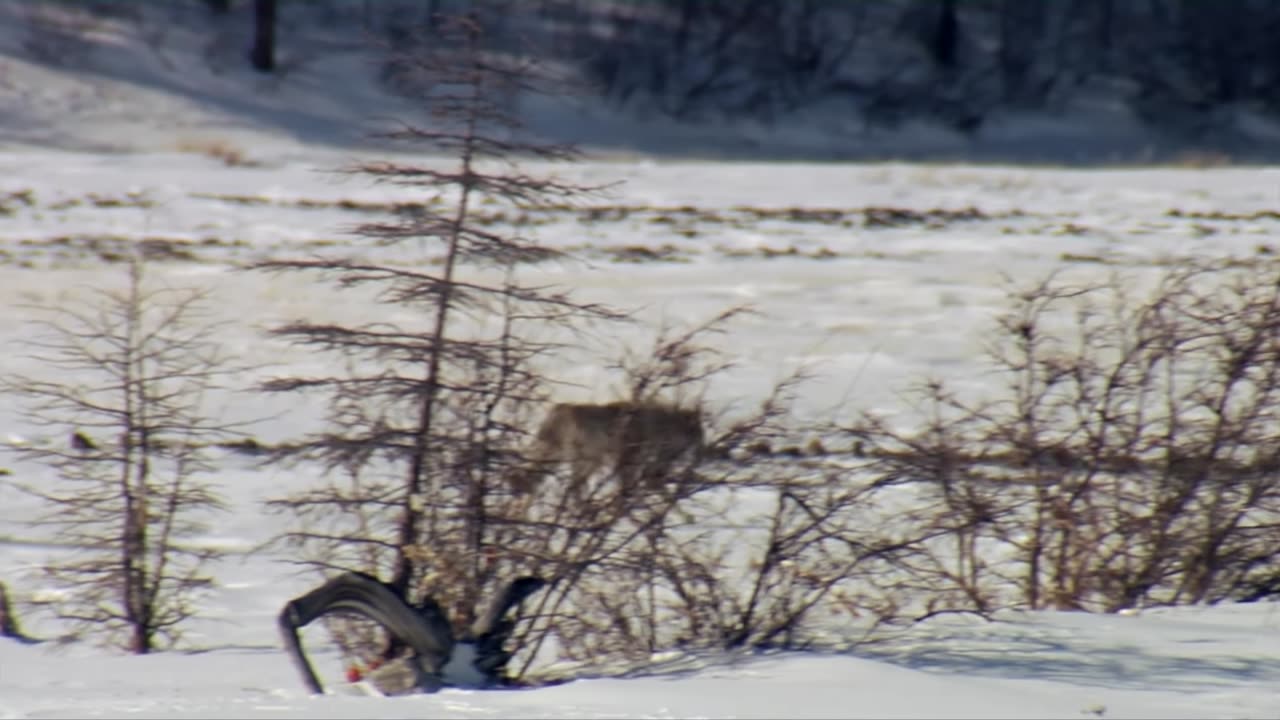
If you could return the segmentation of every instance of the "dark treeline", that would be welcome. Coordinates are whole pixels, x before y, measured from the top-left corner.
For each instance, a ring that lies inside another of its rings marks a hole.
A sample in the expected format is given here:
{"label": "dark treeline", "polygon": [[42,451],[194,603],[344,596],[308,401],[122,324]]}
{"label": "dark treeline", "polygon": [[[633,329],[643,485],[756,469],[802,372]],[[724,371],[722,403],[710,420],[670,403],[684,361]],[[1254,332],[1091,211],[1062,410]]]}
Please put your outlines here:
{"label": "dark treeline", "polygon": [[526,47],[575,67],[609,102],[691,121],[733,116],[770,120],[817,103],[846,103],[870,123],[892,125],[909,118],[928,117],[965,131],[977,129],[995,109],[1054,109],[1093,90],[1128,103],[1138,117],[1150,124],[1193,134],[1210,129],[1220,108],[1244,105],[1268,114],[1280,108],[1280,4],[1269,0],[794,0],[518,0],[421,0],[329,3],[335,16],[358,11],[363,25],[398,43],[428,40],[437,14],[466,8],[489,16],[500,29],[526,42]]}
{"label": "dark treeline", "polygon": [[[442,17],[462,12],[478,13],[506,48],[555,62],[588,84],[588,92],[629,110],[695,122],[731,117],[770,121],[820,104],[875,126],[890,127],[914,118],[938,122],[965,133],[980,129],[996,110],[1059,110],[1085,97],[1122,102],[1146,125],[1192,138],[1222,127],[1231,108],[1273,115],[1280,106],[1280,4],[1271,0],[680,0],[189,0],[165,5],[173,13],[226,30],[228,23],[242,23],[246,63],[265,73],[280,72],[275,45],[284,50],[318,30],[353,41],[372,39],[399,50],[433,42]],[[83,2],[70,5],[118,15],[138,4]]]}

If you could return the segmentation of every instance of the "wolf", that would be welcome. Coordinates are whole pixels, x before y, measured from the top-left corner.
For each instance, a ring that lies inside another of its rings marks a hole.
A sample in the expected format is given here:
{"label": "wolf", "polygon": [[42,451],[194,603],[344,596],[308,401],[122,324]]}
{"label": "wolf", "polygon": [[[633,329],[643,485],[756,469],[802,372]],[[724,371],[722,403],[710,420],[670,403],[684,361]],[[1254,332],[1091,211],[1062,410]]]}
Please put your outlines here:
{"label": "wolf", "polygon": [[526,456],[532,466],[529,472],[521,473],[514,485],[518,492],[527,493],[558,468],[567,467],[571,491],[581,495],[588,480],[603,470],[618,478],[624,488],[651,487],[663,482],[675,471],[691,469],[701,460],[705,450],[705,435],[700,411],[661,404],[619,401],[605,404],[556,404],[550,409],[533,438]]}

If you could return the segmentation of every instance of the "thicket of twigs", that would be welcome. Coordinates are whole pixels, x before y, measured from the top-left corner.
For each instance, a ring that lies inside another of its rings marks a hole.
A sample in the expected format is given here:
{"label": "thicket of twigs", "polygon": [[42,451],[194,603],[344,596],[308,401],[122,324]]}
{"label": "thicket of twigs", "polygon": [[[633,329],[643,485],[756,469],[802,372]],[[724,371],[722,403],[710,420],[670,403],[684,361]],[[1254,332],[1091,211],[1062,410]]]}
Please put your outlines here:
{"label": "thicket of twigs", "polygon": [[934,607],[988,611],[1005,606],[1113,611],[1144,606],[1258,599],[1280,593],[1280,284],[1280,264],[1217,262],[1187,262],[1166,271],[1148,292],[1135,292],[1133,279],[1122,275],[1076,283],[1052,278],[1012,296],[990,351],[993,374],[990,392],[978,400],[963,399],[943,381],[926,382],[914,395],[927,420],[921,428],[903,432],[881,418],[867,417],[854,431],[875,454],[870,471],[878,484],[899,486],[915,499],[900,523],[945,531],[944,537],[918,547],[909,567],[921,594]]}
{"label": "thicket of twigs", "polygon": [[[165,648],[181,636],[182,624],[197,612],[199,594],[213,582],[206,566],[222,552],[190,543],[192,536],[203,531],[224,506],[209,476],[217,469],[203,447],[238,437],[238,424],[219,420],[208,396],[227,385],[238,368],[213,340],[218,326],[206,319],[210,308],[203,293],[145,284],[140,260],[132,262],[123,291],[98,290],[63,306],[41,308],[41,320],[33,325],[22,349],[39,369],[39,373],[5,375],[0,386],[19,403],[29,424],[56,431],[66,442],[17,446],[14,451],[22,458],[51,470],[52,479],[15,478],[14,485],[41,501],[41,511],[30,520],[69,550],[43,568],[47,581],[60,593],[49,605],[51,613],[68,624],[72,632],[141,654]],[[12,632],[21,635],[5,601],[0,609]]]}

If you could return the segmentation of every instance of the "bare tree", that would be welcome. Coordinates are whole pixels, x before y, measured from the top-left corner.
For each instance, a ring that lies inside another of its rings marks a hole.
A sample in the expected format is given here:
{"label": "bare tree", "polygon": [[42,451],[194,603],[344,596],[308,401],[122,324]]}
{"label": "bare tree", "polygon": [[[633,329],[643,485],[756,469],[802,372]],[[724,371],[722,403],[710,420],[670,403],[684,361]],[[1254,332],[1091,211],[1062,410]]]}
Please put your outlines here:
{"label": "bare tree", "polygon": [[590,50],[584,70],[600,85],[606,99],[689,120],[738,115],[770,119],[821,97],[836,80],[841,68],[861,41],[860,26],[864,12],[860,4],[816,0],[750,0],[738,2],[715,0],[667,0],[639,5],[610,5],[607,26],[611,33]]}
{"label": "bare tree", "polygon": [[[340,288],[372,288],[387,308],[397,308],[404,319],[349,326],[303,319],[274,329],[275,336],[349,361],[347,371],[318,377],[282,377],[265,385],[270,392],[320,391],[329,396],[330,427],[299,442],[286,460],[318,462],[332,474],[327,484],[271,503],[299,520],[280,540],[302,551],[302,562],[327,570],[359,570],[384,579],[392,590],[413,603],[429,595],[439,601],[459,634],[475,622],[480,600],[515,577],[538,569],[529,555],[505,556],[519,534],[514,525],[508,475],[518,466],[530,415],[548,391],[539,361],[560,347],[556,339],[535,340],[532,330],[569,332],[578,323],[623,318],[608,308],[575,301],[566,292],[521,284],[520,266],[559,259],[560,254],[525,237],[519,225],[505,231],[478,217],[478,208],[508,207],[513,213],[573,200],[593,189],[557,179],[526,174],[513,163],[520,156],[560,162],[576,157],[571,148],[524,142],[505,101],[513,91],[535,89],[539,70],[518,57],[489,51],[483,25],[471,16],[448,20],[431,48],[413,48],[394,57],[396,71],[430,111],[428,128],[407,124],[384,135],[387,140],[439,150],[455,159],[452,167],[376,161],[358,164],[352,171],[375,180],[421,189],[422,199],[391,219],[364,225],[356,231],[374,247],[418,248],[424,253],[419,269],[355,258],[272,260],[255,266],[269,272],[307,272],[332,281]],[[432,201],[445,192],[449,202]]]}
{"label": "bare tree", "polygon": [[269,73],[275,71],[277,0],[254,0],[254,36],[252,48],[250,54],[250,60],[253,67],[260,72]]}
{"label": "bare tree", "polygon": [[233,436],[234,427],[205,414],[209,393],[221,387],[233,369],[212,339],[215,325],[200,320],[204,296],[196,291],[144,288],[142,265],[133,262],[125,291],[98,291],[80,303],[46,310],[48,318],[37,323],[30,357],[48,372],[44,377],[10,376],[4,379],[5,390],[24,401],[28,421],[72,442],[18,447],[14,451],[55,471],[57,484],[16,483],[19,487],[43,501],[47,509],[32,523],[53,533],[59,543],[74,548],[67,559],[55,559],[46,569],[49,579],[67,591],[53,609],[58,617],[71,622],[75,630],[98,635],[135,653],[148,653],[179,637],[179,625],[196,612],[194,598],[213,581],[202,568],[218,551],[189,542],[222,503],[204,475],[214,469],[200,446]]}

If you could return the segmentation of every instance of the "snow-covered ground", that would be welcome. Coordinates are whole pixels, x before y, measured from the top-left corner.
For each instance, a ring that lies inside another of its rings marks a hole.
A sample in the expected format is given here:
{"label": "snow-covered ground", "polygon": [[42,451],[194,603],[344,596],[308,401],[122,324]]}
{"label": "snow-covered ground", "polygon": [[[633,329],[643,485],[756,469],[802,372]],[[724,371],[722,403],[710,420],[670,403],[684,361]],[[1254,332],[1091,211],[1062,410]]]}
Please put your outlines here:
{"label": "snow-covered ground", "polygon": [[[798,398],[804,412],[843,415],[869,409],[900,410],[902,390],[931,374],[982,392],[981,348],[1007,281],[1027,283],[1058,269],[1087,276],[1119,270],[1140,280],[1175,258],[1208,256],[1272,258],[1280,249],[1280,168],[1074,170],[966,165],[721,163],[615,157],[555,170],[581,181],[623,184],[579,209],[554,210],[532,218],[540,240],[572,251],[575,262],[529,269],[530,278],[570,287],[582,298],[637,309],[643,321],[619,337],[601,337],[563,372],[581,384],[565,396],[604,399],[617,390],[599,360],[624,343],[642,346],[662,324],[702,321],[731,304],[750,303],[759,313],[736,320],[721,341],[737,365],[711,388],[715,404],[750,403],[797,364],[816,371]],[[78,717],[253,718],[314,717],[993,717],[1280,718],[1280,605],[1273,603],[1153,610],[1110,616],[1049,612],[999,614],[994,621],[942,615],[847,653],[658,658],[647,671],[512,692],[447,691],[417,698],[309,697],[278,644],[274,620],[283,603],[313,583],[274,557],[247,552],[276,531],[260,500],[309,481],[227,452],[217,482],[233,506],[209,541],[233,552],[213,568],[220,584],[205,596],[183,651],[130,658],[88,646],[23,645],[0,638],[0,718]],[[0,279],[0,341],[9,349],[29,330],[33,304],[55,304],[90,288],[124,283],[122,258],[141,246],[155,282],[208,288],[227,327],[218,341],[247,361],[301,369],[316,358],[267,342],[262,328],[300,315],[365,319],[380,310],[296,277],[268,277],[235,269],[253,259],[335,250],[394,253],[359,247],[346,230],[412,194],[329,172],[362,153],[334,134],[381,97],[326,92],[321,60],[285,83],[245,93],[242,78],[196,72],[197,45],[184,55],[182,37],[167,38],[167,59],[183,72],[140,76],[140,48],[127,45],[97,75],[37,63],[19,53],[19,35],[0,31]],[[0,477],[0,575],[20,602],[44,590],[38,567],[59,549],[24,524],[34,506]],[[266,442],[291,437],[305,422],[307,409],[248,393],[230,398],[239,416],[276,418],[252,428]],[[0,442],[65,442],[22,423],[13,405],[0,402]],[[0,467],[27,481],[40,472],[0,452]],[[5,373],[41,371],[10,349],[0,366]],[[59,629],[35,613],[23,618],[32,635],[53,636]],[[334,652],[315,654],[334,667]]]}
{"label": "snow-covered ground", "polygon": [[[813,413],[899,407],[898,392],[929,373],[982,386],[979,352],[1007,276],[1026,282],[1058,269],[1087,274],[1120,270],[1140,277],[1172,258],[1194,256],[1266,257],[1280,245],[1278,172],[1266,169],[1077,171],[959,166],[606,162],[561,169],[579,179],[627,181],[592,208],[548,213],[537,229],[544,242],[572,249],[579,261],[530,271],[588,297],[639,309],[645,321],[619,340],[639,344],[661,323],[699,320],[730,304],[750,302],[760,313],[734,323],[722,344],[740,365],[713,389],[713,401],[749,401],[796,363],[810,363],[819,375],[801,392],[801,406]],[[774,716],[909,717],[1275,717],[1280,708],[1280,608],[1273,604],[1153,611],[1127,616],[1040,613],[1002,615],[993,623],[962,617],[939,617],[848,655],[788,654],[752,657],[671,659],[644,677],[587,679],[540,690],[480,693],[458,690],[408,699],[308,697],[276,640],[273,614],[311,582],[269,556],[237,555],[215,567],[219,582],[187,638],[196,651],[133,659],[83,647],[59,648],[0,642],[0,717],[318,717],[397,716],[608,717]],[[151,278],[174,285],[208,287],[229,326],[221,340],[244,358],[292,365],[310,361],[264,341],[260,328],[305,312],[367,318],[374,308],[356,301],[333,302],[332,290],[294,278],[270,278],[233,269],[247,260],[354,244],[343,230],[404,193],[321,171],[340,165],[344,154],[318,154],[312,163],[276,157],[263,145],[261,165],[235,168],[193,153],[95,154],[26,151],[1,155],[0,296],[10,311],[0,318],[0,334],[8,345],[25,332],[30,302],[51,304],[91,286],[121,284],[120,255],[139,243],[152,249]],[[258,501],[304,479],[254,467],[248,459],[227,454],[218,481],[235,505],[211,541],[242,552],[274,532]],[[0,574],[21,598],[41,590],[37,568],[52,549],[19,522],[31,513],[30,501],[0,484]],[[611,392],[609,378],[586,358],[583,367],[566,369],[582,382],[581,395],[602,398]],[[59,442],[22,426],[8,404],[0,409],[0,431],[13,439]],[[299,428],[287,415],[254,429],[265,440],[282,439]],[[291,410],[246,394],[247,415]],[[33,615],[27,624],[36,635],[57,631]],[[9,354],[5,370],[36,371]],[[18,475],[37,471],[5,461]],[[615,349],[605,337],[597,351]]]}
{"label": "snow-covered ground", "polygon": [[423,718],[782,718],[1274,718],[1280,705],[1275,689],[1280,673],[1276,639],[1280,631],[1280,611],[1273,604],[1154,612],[1135,617],[1043,613],[1007,616],[994,623],[959,617],[937,618],[887,646],[851,655],[788,654],[709,661],[675,661],[647,676],[589,679],[537,690],[501,691],[445,690],[433,695],[392,698],[305,695],[285,658],[268,642],[201,653],[119,658],[84,652],[58,652],[0,642],[0,717],[9,718]]}

